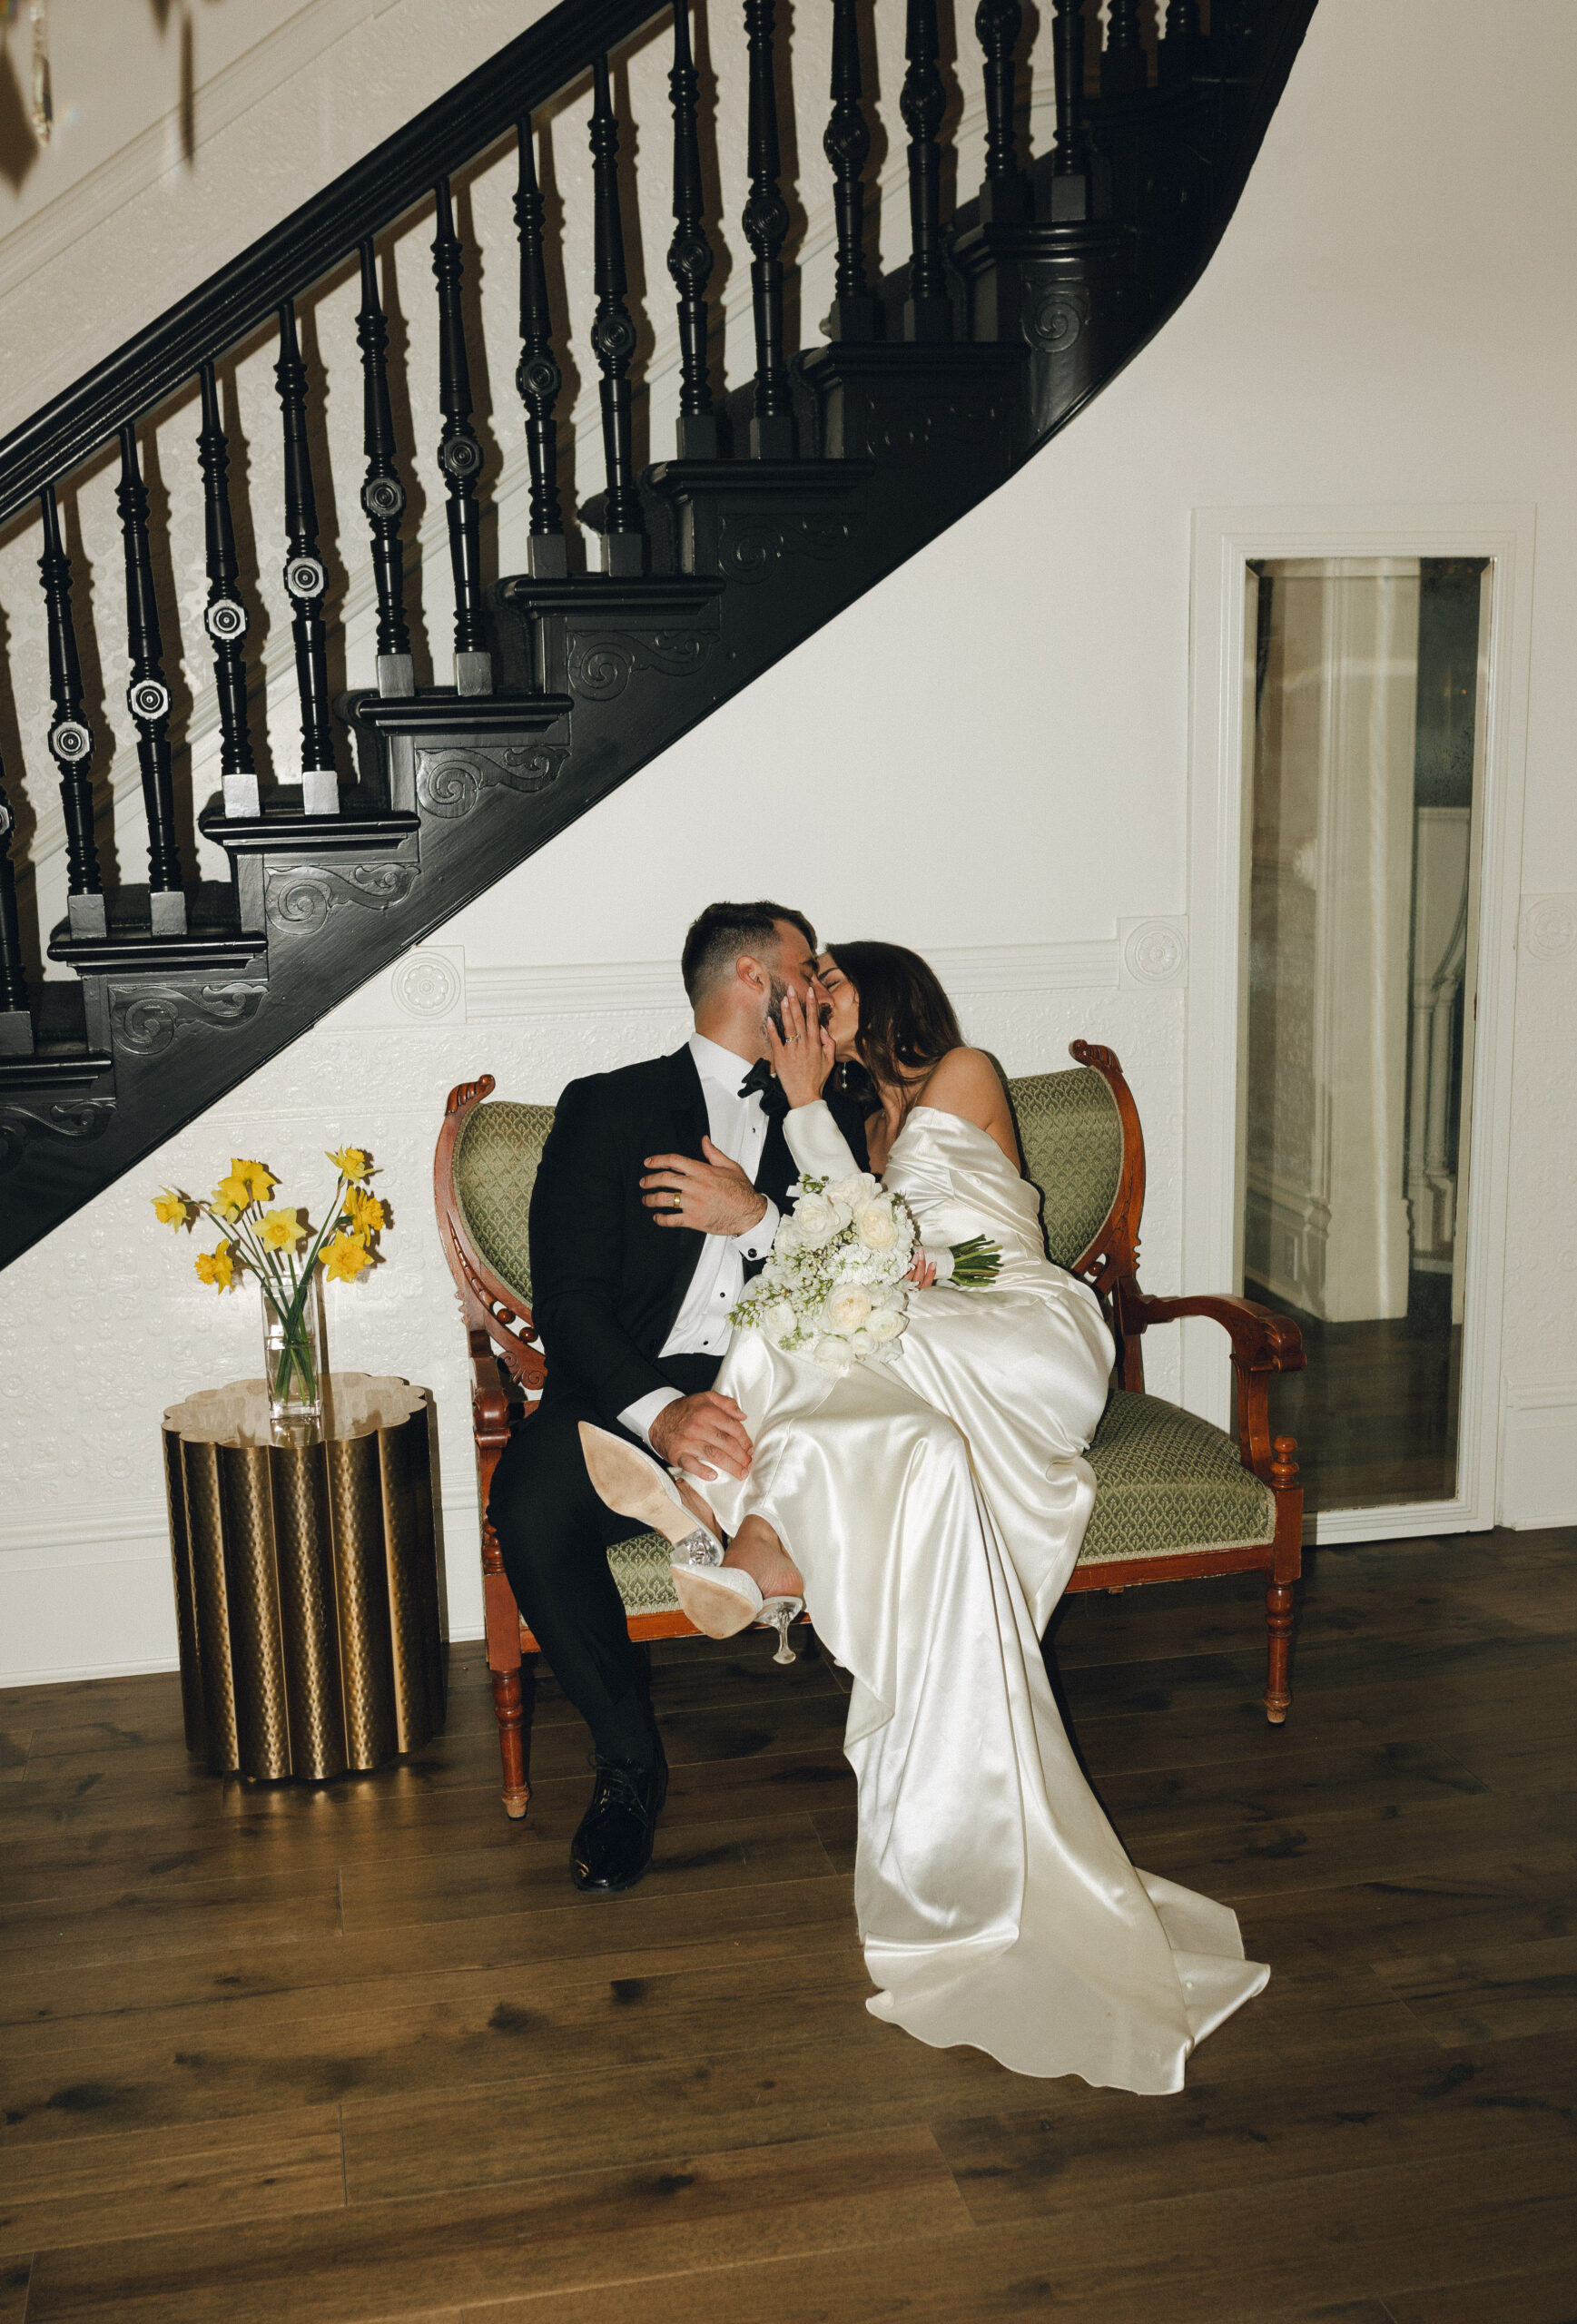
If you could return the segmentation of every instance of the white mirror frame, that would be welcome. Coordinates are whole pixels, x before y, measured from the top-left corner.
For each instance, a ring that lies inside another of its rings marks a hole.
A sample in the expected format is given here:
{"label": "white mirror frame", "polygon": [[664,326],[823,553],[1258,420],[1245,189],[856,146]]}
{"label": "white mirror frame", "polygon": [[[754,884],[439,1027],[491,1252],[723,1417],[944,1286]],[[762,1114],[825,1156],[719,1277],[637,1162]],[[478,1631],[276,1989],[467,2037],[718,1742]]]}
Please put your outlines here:
{"label": "white mirror frame", "polygon": [[[1503,1304],[1534,534],[1531,503],[1460,506],[1215,507],[1194,510],[1190,635],[1189,891],[1190,966],[1186,1029],[1183,1280],[1188,1294],[1233,1287],[1239,1242],[1238,1127],[1242,1104],[1240,979],[1247,882],[1246,701],[1254,665],[1247,633],[1246,567],[1250,559],[1403,556],[1492,560],[1483,785],[1478,806],[1482,843],[1476,1033],[1466,1226],[1467,1244],[1457,1490],[1454,1500],[1323,1512],[1306,1525],[1306,1537],[1317,1542],[1390,1538],[1487,1528],[1496,1518]],[[1222,1427],[1230,1427],[1230,1375],[1224,1334],[1197,1320],[1182,1324],[1182,1403]]]}

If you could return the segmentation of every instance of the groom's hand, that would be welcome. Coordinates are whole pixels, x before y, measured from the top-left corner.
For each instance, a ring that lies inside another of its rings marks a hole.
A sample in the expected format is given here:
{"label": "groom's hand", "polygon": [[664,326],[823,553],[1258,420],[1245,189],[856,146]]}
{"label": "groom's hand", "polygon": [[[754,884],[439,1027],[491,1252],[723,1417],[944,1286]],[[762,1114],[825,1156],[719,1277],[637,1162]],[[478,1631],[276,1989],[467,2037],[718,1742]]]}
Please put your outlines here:
{"label": "groom's hand", "polygon": [[705,1481],[715,1477],[718,1468],[741,1480],[748,1475],[753,1452],[741,1407],[729,1397],[709,1391],[680,1398],[664,1407],[649,1424],[648,1438],[654,1450],[665,1463]]}
{"label": "groom's hand", "polygon": [[705,1233],[737,1236],[757,1225],[766,1213],[767,1204],[740,1166],[705,1137],[705,1160],[675,1154],[646,1157],[647,1175],[640,1179],[645,1206],[655,1212],[658,1226],[688,1227]]}

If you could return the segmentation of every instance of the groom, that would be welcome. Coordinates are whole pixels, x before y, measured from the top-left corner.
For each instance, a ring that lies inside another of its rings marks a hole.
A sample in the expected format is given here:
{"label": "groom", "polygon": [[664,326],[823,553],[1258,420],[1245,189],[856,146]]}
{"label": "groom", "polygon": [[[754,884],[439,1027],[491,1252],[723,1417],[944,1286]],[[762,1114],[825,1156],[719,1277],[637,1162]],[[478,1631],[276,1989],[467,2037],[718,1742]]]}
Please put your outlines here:
{"label": "groom", "polygon": [[[586,1474],[577,1427],[583,1420],[636,1439],[664,1462],[701,1477],[746,1474],[752,1450],[739,1405],[711,1389],[730,1340],[729,1311],[767,1256],[796,1170],[781,1129],[785,1107],[766,1066],[768,1019],[782,1031],[781,1003],[792,990],[814,1023],[824,1000],[814,980],[815,932],[801,912],[767,901],[708,905],[687,932],[681,966],[695,1030],[677,1053],[570,1083],[560,1098],[532,1194],[529,1230],[534,1320],[547,1359],[547,1385],[535,1414],[515,1433],[496,1471],[488,1508],[514,1595],[566,1693],[591,1727],[597,1768],[592,1800],[571,1845],[571,1877],[580,1889],[608,1895],[631,1886],[646,1870],[667,1768],[606,1551],[644,1529],[599,1501]],[[862,1158],[863,1131],[855,1110],[828,1093],[846,1138]]]}

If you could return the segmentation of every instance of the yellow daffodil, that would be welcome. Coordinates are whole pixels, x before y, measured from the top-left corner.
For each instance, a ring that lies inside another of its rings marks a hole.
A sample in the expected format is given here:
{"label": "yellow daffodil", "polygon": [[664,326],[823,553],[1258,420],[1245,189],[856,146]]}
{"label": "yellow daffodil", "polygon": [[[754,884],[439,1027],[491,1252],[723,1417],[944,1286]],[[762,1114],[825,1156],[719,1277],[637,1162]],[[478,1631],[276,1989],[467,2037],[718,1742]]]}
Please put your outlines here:
{"label": "yellow daffodil", "polygon": [[340,1150],[329,1151],[328,1157],[346,1177],[353,1182],[362,1180],[371,1174],[372,1167],[371,1157],[367,1150],[348,1145]]}
{"label": "yellow daffodil", "polygon": [[297,1211],[281,1207],[265,1213],[259,1225],[260,1237],[265,1247],[274,1250],[296,1249],[301,1240],[302,1229]]}
{"label": "yellow daffodil", "polygon": [[386,1224],[386,1212],[383,1201],[363,1187],[353,1185],[347,1191],[344,1206],[350,1224],[350,1232],[359,1239],[364,1241]]}
{"label": "yellow daffodil", "polygon": [[321,1260],[330,1281],[354,1282],[370,1263],[370,1253],[350,1235],[337,1234],[322,1248]]}
{"label": "yellow daffodil", "polygon": [[212,1195],[210,1206],[215,1216],[228,1222],[237,1219],[254,1199],[247,1180],[232,1170],[232,1174],[220,1181]]}
{"label": "yellow daffodil", "polygon": [[223,1291],[232,1288],[235,1275],[235,1256],[232,1245],[227,1242],[220,1244],[214,1251],[199,1255],[194,1265],[202,1282],[213,1285],[217,1290]]}
{"label": "yellow daffodil", "polygon": [[261,1204],[271,1197],[278,1182],[276,1177],[268,1166],[254,1160],[232,1158],[231,1177],[243,1183],[248,1187],[251,1198]]}
{"label": "yellow daffodil", "polygon": [[166,1188],[152,1199],[158,1220],[177,1231],[189,1223],[187,1197],[174,1190]]}

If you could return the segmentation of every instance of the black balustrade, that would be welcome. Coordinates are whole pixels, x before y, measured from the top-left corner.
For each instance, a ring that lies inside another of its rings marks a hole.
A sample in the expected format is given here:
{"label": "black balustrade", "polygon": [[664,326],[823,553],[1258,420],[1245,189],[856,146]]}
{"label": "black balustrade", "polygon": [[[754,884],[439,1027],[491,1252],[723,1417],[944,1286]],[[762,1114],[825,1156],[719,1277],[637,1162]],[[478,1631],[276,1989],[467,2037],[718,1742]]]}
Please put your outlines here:
{"label": "black balustrade", "polygon": [[901,113],[909,133],[908,162],[912,241],[909,290],[903,310],[903,334],[906,341],[936,342],[951,338],[952,318],[942,252],[940,219],[940,153],[938,135],[947,103],[939,62],[939,37],[935,0],[908,0],[905,51],[908,65],[901,97]]}
{"label": "black balustrade", "polygon": [[4,767],[0,764],[0,1059],[31,1056],[34,1045],[11,849],[15,822],[5,786]]}
{"label": "black balustrade", "polygon": [[121,429],[122,474],[117,492],[124,554],[129,673],[126,704],[136,727],[138,754],[148,834],[151,930],[154,936],[182,935],[186,931],[186,902],[176,841],[169,737],[170,694],[163,676],[162,637],[155,595],[148,530],[148,496],[141,473],[134,425]]}
{"label": "black balustrade", "polygon": [[371,530],[371,550],[377,600],[377,681],[381,696],[407,697],[415,692],[414,665],[404,605],[403,556],[400,529],[407,497],[397,469],[393,423],[387,379],[388,327],[379,295],[374,244],[370,238],[359,246],[362,296],[357,328],[362,359],[366,474],[360,498]]}
{"label": "black balustrade", "polygon": [[792,394],[784,352],[784,272],[781,253],[790,219],[778,182],[781,167],[774,61],[775,0],[745,0],[744,15],[748,48],[748,162],[750,190],[742,220],[752,255],[751,278],[756,362],[750,445],[751,456],[762,459],[792,458],[797,448]]}
{"label": "black balustrade", "polygon": [[518,123],[518,183],[515,204],[519,246],[519,330],[522,348],[515,379],[524,409],[530,476],[530,528],[528,539],[528,571],[537,577],[564,577],[567,572],[567,559],[557,476],[556,406],[563,377],[553,352],[551,314],[544,258],[544,206],[537,175],[531,123],[528,117]]}
{"label": "black balustrade", "polygon": [[1086,34],[1084,0],[1056,0],[1056,13],[1052,27],[1057,134],[1057,143],[1052,163],[1051,213],[1053,222],[1083,220],[1090,214],[1089,134],[1084,118],[1084,80]]}
{"label": "black balustrade", "polygon": [[674,63],[669,77],[674,120],[674,232],[666,261],[677,293],[681,365],[680,408],[677,424],[677,449],[680,458],[714,458],[720,449],[708,370],[706,287],[715,262],[705,228],[704,193],[697,129],[698,77],[690,53],[687,0],[674,0]]}
{"label": "black balustrade", "polygon": [[1102,97],[1123,97],[1141,92],[1148,87],[1148,63],[1141,37],[1139,0],[1110,0],[1100,65],[1100,86]]}
{"label": "black balustrade", "polygon": [[1022,10],[1019,0],[980,0],[974,25],[983,54],[984,91],[987,123],[985,168],[980,200],[980,218],[984,224],[1023,222],[1030,215],[1029,186],[1018,159],[1015,122],[1015,53],[1021,28]]}
{"label": "black balustrade", "polygon": [[594,98],[589,133],[594,178],[594,284],[597,299],[590,340],[598,364],[606,477],[601,534],[603,571],[612,577],[629,577],[644,571],[646,546],[641,507],[634,479],[631,397],[628,371],[636,336],[626,302],[627,286],[617,174],[618,129],[611,101],[606,55],[594,64]]}
{"label": "black balustrade", "polygon": [[1187,84],[1200,61],[1201,39],[1201,18],[1198,0],[1168,0],[1162,38],[1158,53],[1158,84],[1165,89]]}
{"label": "black balustrade", "polygon": [[479,521],[476,495],[482,462],[481,448],[471,426],[471,394],[461,300],[464,259],[454,230],[449,184],[446,178],[435,189],[436,222],[432,267],[438,288],[439,327],[439,403],[444,420],[437,456],[446,486],[448,526],[454,594],[454,662],[456,692],[465,696],[492,693],[492,667],[482,593]]}
{"label": "black balustrade", "polygon": [[221,731],[221,773],[223,805],[226,817],[256,817],[261,810],[249,723],[243,642],[251,622],[240,590],[239,569],[228,485],[229,457],[212,363],[200,367],[202,425],[197,445],[204,490],[206,561],[209,592],[202,620],[212,647]]}
{"label": "black balustrade", "polygon": [[47,744],[59,770],[67,842],[68,928],[74,938],[103,937],[106,932],[105,909],[95,840],[91,772],[93,736],[83,714],[81,673],[71,602],[72,567],[63,547],[54,488],[46,485],[40,496],[44,552],[39,564],[45,606],[53,713]]}
{"label": "black balustrade", "polygon": [[280,359],[275,370],[282,412],[287,549],[282,579],[292,607],[292,630],[302,732],[302,812],[308,815],[329,815],[340,812],[339,785],[333,753],[323,606],[328,577],[318,548],[318,518],[307,427],[307,370],[299,348],[293,302],[286,301],[280,309]]}
{"label": "black balustrade", "polygon": [[868,288],[864,250],[863,172],[872,143],[863,110],[857,0],[834,0],[831,84],[832,110],[823,141],[823,151],[833,172],[836,248],[834,296],[826,328],[833,340],[867,340],[876,337],[881,326],[881,305]]}

